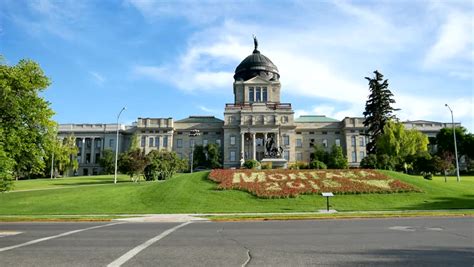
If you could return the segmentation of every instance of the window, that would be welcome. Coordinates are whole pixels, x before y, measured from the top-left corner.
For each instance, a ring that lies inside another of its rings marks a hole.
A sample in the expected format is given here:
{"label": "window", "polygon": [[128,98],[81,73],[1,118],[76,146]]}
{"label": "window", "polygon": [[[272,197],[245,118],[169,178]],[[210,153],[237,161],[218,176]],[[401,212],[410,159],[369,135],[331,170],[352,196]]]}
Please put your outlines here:
{"label": "window", "polygon": [[254,89],[253,87],[249,87],[249,94],[248,96],[249,102],[254,102]]}
{"label": "window", "polygon": [[195,144],[195,140],[193,139],[191,139],[189,143],[190,145],[190,147],[194,147]]}
{"label": "window", "polygon": [[359,159],[363,159],[365,156],[365,152],[364,151],[360,151],[359,154]]}
{"label": "window", "polygon": [[357,162],[356,153],[354,150],[352,153],[352,162]]}
{"label": "window", "polygon": [[289,150],[285,150],[283,154],[284,154],[284,158],[288,161],[290,160]]}
{"label": "window", "polygon": [[203,140],[203,145],[204,147],[208,145],[208,140],[206,139]]}
{"label": "window", "polygon": [[163,136],[163,147],[166,147],[164,148],[168,147],[168,136]]}
{"label": "window", "polygon": [[356,145],[356,136],[351,136],[351,144],[354,148]]}
{"label": "window", "polygon": [[327,139],[323,139],[322,143],[323,145],[323,147],[327,148],[328,147],[328,143]]}
{"label": "window", "polygon": [[309,134],[314,134],[314,132],[309,132]]}
{"label": "window", "polygon": [[283,143],[285,146],[289,146],[290,145],[289,136],[285,135],[284,137],[283,135]]}
{"label": "window", "polygon": [[184,133],[180,132],[177,132],[177,135],[182,135]]}
{"label": "window", "polygon": [[236,159],[236,152],[234,151],[230,151],[230,161],[235,161]]}
{"label": "window", "polygon": [[183,157],[182,153],[177,153],[177,155],[179,159],[183,159]]}
{"label": "window", "polygon": [[221,146],[221,141],[222,140],[218,139],[217,138],[216,143],[218,146]]}
{"label": "window", "polygon": [[340,139],[335,139],[335,144],[336,146],[340,146]]}
{"label": "window", "polygon": [[95,155],[94,162],[96,164],[98,164],[100,160],[100,153],[96,153]]}
{"label": "window", "polygon": [[261,102],[261,89],[260,87],[256,87],[256,102]]}
{"label": "window", "polygon": [[302,157],[302,152],[297,152],[296,155],[296,160],[298,161],[302,161],[303,160]]}
{"label": "window", "polygon": [[361,136],[359,137],[360,141],[359,139],[360,143],[360,146],[365,146],[365,137],[363,136]]}
{"label": "window", "polygon": [[340,134],[340,131],[335,131],[335,134]]}
{"label": "window", "polygon": [[109,139],[109,147],[114,147],[114,142],[115,144],[114,140],[115,141],[114,139]]}
{"label": "window", "polygon": [[154,138],[153,137],[149,137],[149,145],[147,146],[152,147],[154,146]]}
{"label": "window", "polygon": [[182,148],[182,141],[184,140],[180,139],[177,139],[177,148]]}
{"label": "window", "polygon": [[302,133],[300,132],[296,132],[297,135],[298,133],[298,135]]}
{"label": "window", "polygon": [[323,131],[322,133],[323,135],[327,135],[329,133],[327,131]]}
{"label": "window", "polygon": [[208,135],[208,132],[203,132],[203,135]]}
{"label": "window", "polygon": [[263,102],[267,102],[267,88],[265,87],[263,87],[262,92],[262,96]]}
{"label": "window", "polygon": [[100,148],[101,146],[101,139],[96,139],[95,142],[95,148]]}
{"label": "window", "polygon": [[141,147],[145,147],[146,143],[146,136],[142,136],[141,139]]}
{"label": "window", "polygon": [[235,136],[230,136],[230,145],[235,145]]}
{"label": "window", "polygon": [[159,149],[160,145],[160,138],[161,137],[157,136],[155,138],[155,147],[158,147]]}
{"label": "window", "polygon": [[296,147],[297,147],[301,148],[302,146],[302,139],[296,139]]}
{"label": "window", "polygon": [[86,153],[86,163],[90,163],[91,158],[91,154],[90,153]]}

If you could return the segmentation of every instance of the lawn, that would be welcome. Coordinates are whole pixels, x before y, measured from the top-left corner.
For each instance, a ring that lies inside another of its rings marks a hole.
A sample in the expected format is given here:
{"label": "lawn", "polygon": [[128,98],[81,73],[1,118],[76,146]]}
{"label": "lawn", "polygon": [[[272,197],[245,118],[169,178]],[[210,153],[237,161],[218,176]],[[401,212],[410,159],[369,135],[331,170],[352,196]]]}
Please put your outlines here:
{"label": "lawn", "polygon": [[[159,182],[122,183],[105,185],[103,184],[112,180],[113,176],[105,177],[69,178],[71,182],[66,185],[51,185],[57,181],[44,181],[45,187],[64,186],[98,183],[100,185],[82,186],[52,190],[42,190],[5,193],[0,195],[0,215],[89,214],[134,214],[157,213],[218,213],[241,212],[296,212],[313,211],[325,208],[326,199],[318,195],[304,195],[294,198],[272,199],[261,199],[246,192],[235,190],[218,190],[216,183],[207,179],[208,172],[199,172],[191,174],[179,174],[167,181]],[[410,176],[394,172],[382,171],[387,175],[418,187],[424,192],[384,194],[337,195],[331,199],[331,208],[341,211],[408,210],[469,209],[474,209],[474,177],[463,177],[461,182],[457,183],[454,177],[449,177],[447,184],[442,177],[434,177],[432,181],[425,180],[418,176]],[[33,183],[38,181],[20,181],[16,183],[17,188],[40,188],[40,182],[34,186],[21,183]],[[129,178],[122,176],[120,180],[124,181]],[[104,182],[97,182],[102,178]],[[61,181],[68,179],[57,179]]]}
{"label": "lawn", "polygon": [[[60,178],[50,179],[40,179],[22,180],[15,182],[14,191],[44,189],[61,188],[82,185],[89,185],[110,184],[114,184],[114,177],[110,175],[101,175],[97,176],[81,176]],[[129,176],[123,175],[118,175],[117,179],[119,183],[130,182]]]}

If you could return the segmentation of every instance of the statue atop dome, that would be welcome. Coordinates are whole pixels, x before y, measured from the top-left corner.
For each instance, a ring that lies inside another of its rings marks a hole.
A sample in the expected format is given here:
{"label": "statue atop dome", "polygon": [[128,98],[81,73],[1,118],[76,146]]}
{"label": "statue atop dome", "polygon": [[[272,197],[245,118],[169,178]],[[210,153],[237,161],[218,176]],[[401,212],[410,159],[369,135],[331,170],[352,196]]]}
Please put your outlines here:
{"label": "statue atop dome", "polygon": [[259,52],[258,49],[258,41],[255,35],[253,35],[254,43],[254,49],[253,53],[255,53]]}

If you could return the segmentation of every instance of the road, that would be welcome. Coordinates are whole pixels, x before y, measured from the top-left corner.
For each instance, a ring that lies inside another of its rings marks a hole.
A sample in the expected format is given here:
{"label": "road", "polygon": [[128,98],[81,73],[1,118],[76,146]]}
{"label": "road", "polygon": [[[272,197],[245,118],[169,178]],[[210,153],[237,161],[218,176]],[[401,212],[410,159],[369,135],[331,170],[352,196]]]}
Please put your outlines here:
{"label": "road", "polygon": [[238,222],[139,223],[119,222],[97,223],[0,223],[0,266],[183,266],[318,266],[322,265],[345,266],[474,266],[474,218],[407,218],[405,219],[369,219],[290,221]]}

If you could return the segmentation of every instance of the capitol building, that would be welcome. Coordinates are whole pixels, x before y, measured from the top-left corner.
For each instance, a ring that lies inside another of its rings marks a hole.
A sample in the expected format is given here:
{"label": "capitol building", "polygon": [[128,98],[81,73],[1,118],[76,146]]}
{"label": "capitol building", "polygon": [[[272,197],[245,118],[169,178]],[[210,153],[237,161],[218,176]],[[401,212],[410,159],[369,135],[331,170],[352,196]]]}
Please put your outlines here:
{"label": "capitol building", "polygon": [[[259,51],[256,39],[253,52],[242,61],[235,69],[233,88],[233,102],[225,104],[223,120],[212,116],[192,116],[177,120],[170,118],[138,118],[134,125],[110,124],[59,124],[59,137],[74,135],[79,149],[78,158],[79,164],[78,175],[95,175],[101,173],[99,161],[104,149],[115,150],[117,128],[119,132],[119,152],[125,151],[130,147],[132,135],[137,137],[139,146],[147,153],[153,150],[162,149],[176,152],[180,158],[189,158],[194,145],[218,144],[222,150],[223,166],[227,168],[240,167],[243,159],[254,159],[260,161],[269,156],[267,146],[270,140],[278,149],[276,157],[284,159],[287,165],[297,162],[307,162],[311,160],[315,145],[321,146],[329,151],[333,145],[341,147],[351,167],[358,167],[360,162],[366,155],[366,145],[368,141],[365,135],[366,129],[363,124],[364,117],[349,117],[339,120],[320,115],[305,115],[295,118],[292,104],[280,101],[281,89],[280,74],[276,65]],[[418,120],[403,122],[408,129],[417,129],[433,138],[441,128],[451,127],[451,123]],[[189,135],[192,130],[199,130],[200,135],[196,136]]]}

